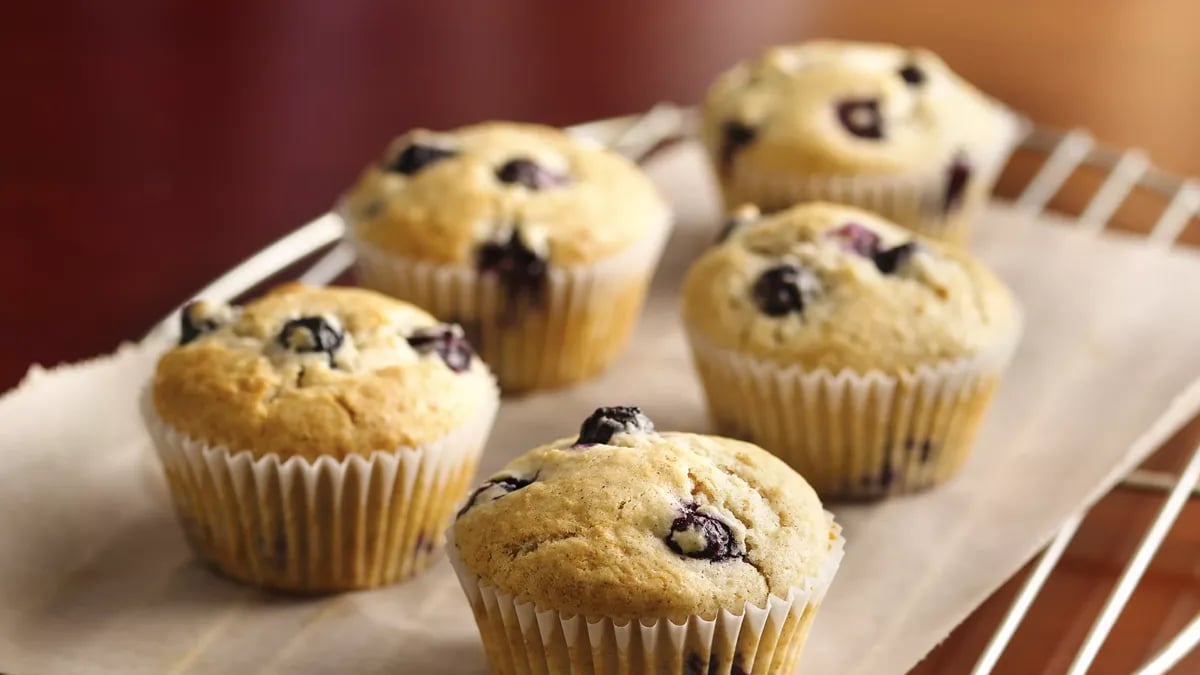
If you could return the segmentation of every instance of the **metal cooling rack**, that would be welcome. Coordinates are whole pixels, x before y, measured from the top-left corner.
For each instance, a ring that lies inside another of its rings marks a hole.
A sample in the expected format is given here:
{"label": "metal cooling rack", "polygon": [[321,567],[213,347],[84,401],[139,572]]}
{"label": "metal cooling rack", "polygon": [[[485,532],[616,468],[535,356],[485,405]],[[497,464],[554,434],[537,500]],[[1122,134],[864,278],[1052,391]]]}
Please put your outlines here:
{"label": "metal cooling rack", "polygon": [[[1105,177],[1089,202],[1076,214],[1055,212],[1075,218],[1077,226],[1096,233],[1104,230],[1127,198],[1135,191],[1149,193],[1166,205],[1145,236],[1152,245],[1172,247],[1200,213],[1200,181],[1178,177],[1153,166],[1144,150],[1118,149],[1100,144],[1084,129],[1061,131],[1033,125],[1019,148],[1046,157],[1043,163],[1014,201],[1015,208],[1033,218],[1049,210],[1050,202],[1078,171],[1105,172]],[[1136,470],[1127,475],[1115,489],[1159,492],[1167,495],[1088,633],[1066,675],[1085,675],[1188,499],[1200,497],[1200,447],[1195,448],[1181,473]],[[194,296],[229,302],[298,263],[325,251],[298,278],[313,285],[329,284],[350,267],[354,253],[341,241],[345,223],[330,211],[265,248],[221,276]],[[571,128],[582,132],[620,129],[606,140],[609,147],[642,163],[665,147],[694,135],[696,120],[693,110],[662,103],[643,114],[591,123]],[[972,671],[972,675],[990,674],[1088,512],[1084,510],[1070,517],[1042,553]],[[1200,642],[1200,612],[1186,626],[1133,675],[1160,675],[1170,670]],[[164,339],[177,329],[178,309],[156,326],[146,339]]]}

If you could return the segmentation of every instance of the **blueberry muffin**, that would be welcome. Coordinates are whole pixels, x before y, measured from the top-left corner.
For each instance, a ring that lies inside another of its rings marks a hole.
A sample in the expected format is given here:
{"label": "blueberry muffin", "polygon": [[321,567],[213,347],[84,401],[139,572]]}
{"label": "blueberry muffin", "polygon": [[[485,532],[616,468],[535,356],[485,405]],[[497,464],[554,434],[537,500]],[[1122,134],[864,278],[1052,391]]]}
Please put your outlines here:
{"label": "blueberry muffin", "polygon": [[717,432],[753,441],[786,460],[826,497],[870,497],[921,489],[947,479],[961,466],[1020,332],[1020,315],[1008,289],[990,272],[963,250],[917,239],[909,232],[857,208],[812,202],[756,219],[744,218],[688,270],[683,290],[684,316],[693,355],[707,395],[710,417]]}
{"label": "blueberry muffin", "polygon": [[162,355],[144,401],[144,411],[187,539],[199,557],[234,579],[270,588],[303,592],[325,592],[382,585],[407,577],[422,569],[444,540],[443,531],[471,482],[498,403],[498,390],[491,375],[456,326],[442,324],[417,307],[365,290],[287,285],[240,308],[198,301],[182,311],[180,343]]}
{"label": "blueberry muffin", "polygon": [[551,128],[493,121],[448,132],[414,130],[397,139],[380,162],[369,167],[344,200],[342,209],[357,256],[360,283],[424,307],[443,320],[462,323],[507,392],[575,383],[601,370],[620,352],[634,326],[670,224],[667,206],[647,177],[624,157]]}
{"label": "blueberry muffin", "polygon": [[703,109],[702,136],[728,207],[751,202],[770,212],[799,202],[824,200],[859,206],[878,213],[925,236],[960,243],[987,200],[992,187],[1022,128],[1017,117],[961,79],[931,52],[888,45],[829,41],[771,48],[759,58],[739,64],[714,81]]}
{"label": "blueberry muffin", "polygon": [[449,552],[473,608],[493,672],[600,673],[633,666],[632,673],[792,673],[818,608],[843,554],[840,530],[805,480],[763,449],[739,441],[695,434],[659,432],[637,407],[598,408],[575,435],[528,451],[480,486],[469,498],[453,528]]}

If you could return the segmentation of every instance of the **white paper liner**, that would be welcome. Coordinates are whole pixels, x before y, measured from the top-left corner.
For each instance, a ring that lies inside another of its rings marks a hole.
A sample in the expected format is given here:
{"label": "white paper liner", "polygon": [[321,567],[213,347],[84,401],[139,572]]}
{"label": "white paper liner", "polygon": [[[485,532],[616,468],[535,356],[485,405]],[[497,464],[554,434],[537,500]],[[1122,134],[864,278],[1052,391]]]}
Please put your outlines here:
{"label": "white paper liner", "polygon": [[693,615],[681,624],[666,619],[620,620],[604,617],[585,617],[544,609],[495,589],[467,569],[454,544],[452,531],[447,533],[447,555],[472,608],[493,674],[500,675],[530,674],[549,675],[609,675],[677,673],[780,675],[795,673],[809,629],[841,563],[845,543],[831,513],[827,513],[831,535],[830,549],[817,574],[805,588],[791,588],[784,596],[770,595],[763,607],[748,603],[737,612],[722,609],[714,619]]}
{"label": "white paper liner", "polygon": [[471,484],[499,405],[499,394],[494,385],[485,406],[464,425],[430,443],[341,459],[293,457],[283,461],[275,452],[256,459],[248,450],[232,453],[224,446],[209,446],[172,428],[155,412],[149,387],[143,392],[141,410],[167,477],[173,503],[189,544],[201,558],[235,579],[270,588],[296,592],[325,592],[377,586],[402,580],[424,569],[444,542],[444,530]]}
{"label": "white paper liner", "polygon": [[899,376],[872,370],[865,373],[785,366],[714,346],[694,330],[687,331],[693,358],[704,387],[709,417],[717,433],[750,440],[785,460],[825,498],[871,498],[918,491],[948,480],[964,464],[993,392],[1015,349],[1019,328],[978,356],[922,366]]}
{"label": "white paper liner", "polygon": [[749,162],[735,162],[732,172],[721,181],[727,209],[732,209],[744,203],[758,204],[764,211],[775,211],[800,202],[825,201],[855,206],[871,211],[928,238],[960,244],[966,241],[971,227],[986,206],[996,180],[1027,126],[1014,118],[1011,122],[1011,132],[989,153],[972,155],[971,176],[956,205],[947,210],[945,204],[947,177],[945,168],[925,174],[918,173],[900,176],[826,175],[762,171]]}
{"label": "white paper liner", "polygon": [[444,321],[462,323],[477,350],[508,392],[574,383],[593,375],[613,360],[624,346],[635,325],[656,266],[671,228],[669,221],[663,221],[639,241],[615,255],[587,265],[549,269],[543,298],[537,304],[523,302],[515,308],[505,306],[512,301],[494,274],[482,274],[471,265],[434,263],[409,259],[384,251],[357,236],[352,221],[348,219],[347,238],[356,251],[356,267],[359,284],[420,306]]}

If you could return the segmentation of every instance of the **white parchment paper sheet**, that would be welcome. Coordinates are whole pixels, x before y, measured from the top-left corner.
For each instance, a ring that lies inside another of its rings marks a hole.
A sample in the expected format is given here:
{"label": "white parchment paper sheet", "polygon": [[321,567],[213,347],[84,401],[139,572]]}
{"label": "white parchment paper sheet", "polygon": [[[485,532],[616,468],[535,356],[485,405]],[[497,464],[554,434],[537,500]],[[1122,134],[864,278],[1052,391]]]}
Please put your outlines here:
{"label": "white parchment paper sheet", "polygon": [[[1195,412],[1200,402],[1200,312],[1186,310],[1200,294],[1200,255],[1151,249],[1135,237],[1091,236],[1048,221],[1026,222],[1000,206],[991,211],[975,247],[1015,289],[1026,309],[1027,333],[967,469],[954,483],[927,494],[866,506],[832,506],[845,528],[848,555],[811,635],[802,670],[807,673],[879,675],[907,670],[1049,539],[1063,519],[1107,490],[1114,481]],[[277,598],[224,581],[191,561],[167,505],[162,479],[136,413],[136,397],[155,360],[154,349],[125,347],[112,356],[52,371],[37,370],[0,401],[0,668],[10,673],[483,673],[487,670],[469,611],[445,560],[417,581],[381,590],[314,599]],[[641,404],[662,429],[704,430],[703,407],[680,331],[675,293],[686,265],[712,240],[717,202],[696,147],[684,147],[663,157],[651,170],[677,206],[680,220],[638,334],[617,367],[584,386],[506,401],[482,470],[487,473],[536,443],[572,433],[595,405]]]}

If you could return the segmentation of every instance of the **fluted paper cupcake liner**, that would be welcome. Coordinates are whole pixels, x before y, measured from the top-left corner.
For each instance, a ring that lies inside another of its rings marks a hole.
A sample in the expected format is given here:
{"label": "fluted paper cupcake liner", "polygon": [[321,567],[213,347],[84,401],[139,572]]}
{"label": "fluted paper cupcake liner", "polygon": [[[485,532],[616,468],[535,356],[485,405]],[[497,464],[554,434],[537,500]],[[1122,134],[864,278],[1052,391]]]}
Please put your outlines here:
{"label": "fluted paper cupcake liner", "polygon": [[405,579],[424,569],[444,543],[444,529],[474,480],[475,471],[498,406],[498,394],[465,425],[430,443],[340,459],[321,457],[313,461],[298,456],[283,460],[275,453],[256,458],[249,452],[209,446],[172,428],[156,414],[148,389],[142,400],[144,417],[165,471],[172,500],[187,540],[198,556],[232,578],[263,587],[294,592],[326,592],[378,586]]}
{"label": "fluted paper cupcake liner", "polygon": [[409,259],[387,252],[356,236],[352,226],[346,230],[356,253],[359,284],[421,306],[442,320],[459,323],[507,392],[563,385],[580,381],[602,370],[616,357],[627,342],[639,315],[656,265],[670,230],[666,221],[636,243],[616,255],[591,264],[567,268],[550,267],[540,300],[509,297],[495,275],[483,274],[470,265],[433,263]]}
{"label": "fluted paper cupcake liner", "polygon": [[831,530],[830,550],[815,578],[804,588],[792,588],[782,595],[770,595],[762,607],[748,603],[737,611],[722,610],[714,617],[690,616],[680,624],[667,619],[617,620],[606,617],[587,617],[541,608],[495,589],[465,568],[450,535],[448,554],[473,611],[493,673],[497,675],[656,675],[662,673],[703,673],[715,675],[790,675],[795,672],[807,634],[840,564],[845,541],[828,513]]}
{"label": "fluted paper cupcake liner", "polygon": [[979,356],[919,367],[908,373],[893,375],[877,371],[863,373],[783,366],[712,345],[691,330],[688,338],[706,396],[710,420],[717,433],[749,440],[777,455],[805,477],[824,498],[871,498],[918,491],[950,479],[964,464],[993,393],[1016,345],[1015,332]]}
{"label": "fluted paper cupcake liner", "polygon": [[738,164],[729,175],[722,178],[721,184],[726,206],[731,210],[744,203],[756,204],[765,211],[774,211],[802,202],[825,201],[854,206],[876,213],[927,238],[959,244],[965,243],[971,228],[986,206],[995,183],[1016,143],[1027,127],[1024,121],[1013,119],[1011,135],[990,154],[972,157],[971,174],[961,193],[952,204],[947,204],[949,169],[898,176],[843,175],[822,175],[761,170],[747,162]]}

